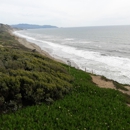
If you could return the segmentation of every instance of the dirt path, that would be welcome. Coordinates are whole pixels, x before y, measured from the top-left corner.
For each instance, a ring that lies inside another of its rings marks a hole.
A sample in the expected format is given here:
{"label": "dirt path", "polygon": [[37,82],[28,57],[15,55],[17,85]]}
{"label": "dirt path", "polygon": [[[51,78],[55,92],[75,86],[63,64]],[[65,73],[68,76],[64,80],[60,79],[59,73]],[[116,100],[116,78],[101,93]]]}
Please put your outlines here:
{"label": "dirt path", "polygon": [[107,88],[116,89],[112,81],[106,81],[102,79],[101,80],[101,76],[93,76],[92,74],[91,78],[92,76],[92,81],[100,87],[103,88]]}
{"label": "dirt path", "polygon": [[96,85],[102,88],[108,88],[118,90],[123,93],[130,95],[130,86],[123,86],[129,90],[127,91],[119,89],[116,89],[115,84],[114,86],[113,82],[108,80],[108,81],[103,80],[101,77],[102,76],[98,76],[92,75],[91,74],[92,80],[95,84],[98,84]]}
{"label": "dirt path", "polygon": [[[127,91],[119,89],[116,88],[113,82],[114,81],[108,81],[110,80],[107,81],[101,78],[101,76],[99,76],[91,75],[92,79],[92,81],[96,84],[97,84],[98,87],[103,88],[108,88],[117,90],[125,94],[130,95],[130,86],[123,86],[128,89],[127,90]],[[130,107],[130,104],[128,104],[126,105]]]}

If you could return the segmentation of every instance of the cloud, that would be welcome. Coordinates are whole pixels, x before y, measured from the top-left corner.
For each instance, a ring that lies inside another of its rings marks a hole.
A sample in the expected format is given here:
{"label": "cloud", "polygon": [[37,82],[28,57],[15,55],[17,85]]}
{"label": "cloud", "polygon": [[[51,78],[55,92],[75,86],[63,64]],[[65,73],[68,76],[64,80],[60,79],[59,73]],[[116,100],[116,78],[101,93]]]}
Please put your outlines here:
{"label": "cloud", "polygon": [[86,26],[97,25],[122,24],[126,24],[130,22],[129,15],[130,17],[130,1],[128,0],[99,0],[47,0],[20,0],[22,1],[14,0],[0,0],[1,4],[0,5],[0,18],[1,22],[9,24],[21,23],[25,23],[46,24],[50,24],[60,26]]}

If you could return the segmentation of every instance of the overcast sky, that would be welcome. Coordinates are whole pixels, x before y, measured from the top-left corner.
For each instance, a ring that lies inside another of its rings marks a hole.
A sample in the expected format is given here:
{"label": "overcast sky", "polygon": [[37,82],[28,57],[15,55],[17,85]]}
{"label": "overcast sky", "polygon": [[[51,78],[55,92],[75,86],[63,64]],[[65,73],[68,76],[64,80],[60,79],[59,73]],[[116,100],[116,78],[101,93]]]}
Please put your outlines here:
{"label": "overcast sky", "polygon": [[31,24],[35,24],[46,25],[46,24],[51,25],[55,25],[60,27],[64,27],[85,26],[94,26],[115,25],[130,25],[130,0],[0,0],[0,23],[9,24],[27,23]]}

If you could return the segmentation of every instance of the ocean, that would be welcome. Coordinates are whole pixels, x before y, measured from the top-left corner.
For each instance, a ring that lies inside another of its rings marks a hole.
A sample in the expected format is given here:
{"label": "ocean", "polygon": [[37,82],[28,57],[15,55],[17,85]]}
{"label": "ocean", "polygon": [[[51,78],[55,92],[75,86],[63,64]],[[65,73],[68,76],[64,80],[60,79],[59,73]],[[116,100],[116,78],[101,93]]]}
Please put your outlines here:
{"label": "ocean", "polygon": [[36,29],[32,29],[16,31],[15,30],[14,34],[27,39],[30,42],[34,43],[40,47],[43,50],[47,52],[52,56],[58,59],[60,59],[69,64],[73,65],[73,63],[77,65],[79,69],[81,69],[98,75],[102,75],[108,78],[108,79],[112,79],[120,83],[126,84],[130,84],[130,26],[103,26],[99,27],[84,27],[66,28]]}

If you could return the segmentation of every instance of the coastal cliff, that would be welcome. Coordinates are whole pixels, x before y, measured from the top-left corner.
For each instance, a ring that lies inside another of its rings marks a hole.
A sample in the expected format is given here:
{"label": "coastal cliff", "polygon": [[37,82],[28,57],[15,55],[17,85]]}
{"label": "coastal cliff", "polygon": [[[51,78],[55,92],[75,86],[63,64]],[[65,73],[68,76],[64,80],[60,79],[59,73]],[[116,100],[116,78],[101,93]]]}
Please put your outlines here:
{"label": "coastal cliff", "polygon": [[[109,80],[104,77],[98,77],[98,80],[95,80],[96,76],[91,74],[67,65],[62,63],[57,62],[44,55],[39,54],[37,50],[26,48],[24,42],[21,40],[24,44],[19,43],[18,38],[11,34],[9,29],[13,30],[7,25],[1,25],[0,38],[0,113],[0,130],[13,129],[25,129],[30,130],[34,129],[37,130],[44,129],[69,130],[78,129],[83,130],[102,129],[100,130],[109,129],[122,129],[130,130],[130,107],[127,106],[130,102],[130,96],[122,93],[117,90],[121,89],[128,92],[128,89],[124,89],[124,85]],[[106,81],[99,84],[101,80]],[[110,89],[113,87],[115,89]],[[103,88],[99,88],[99,86]],[[107,86],[106,88],[103,87]]]}

